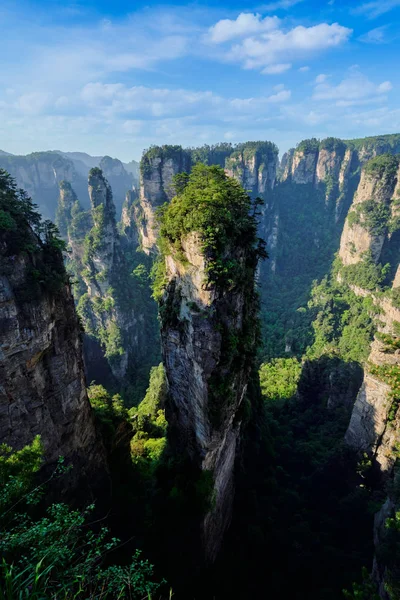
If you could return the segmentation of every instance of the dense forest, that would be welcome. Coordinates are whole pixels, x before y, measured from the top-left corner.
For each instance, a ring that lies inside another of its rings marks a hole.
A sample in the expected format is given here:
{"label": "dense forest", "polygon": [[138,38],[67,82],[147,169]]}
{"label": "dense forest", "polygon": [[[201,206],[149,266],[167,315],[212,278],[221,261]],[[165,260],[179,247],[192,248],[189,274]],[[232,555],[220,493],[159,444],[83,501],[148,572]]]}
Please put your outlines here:
{"label": "dense forest", "polygon": [[210,599],[272,597],[324,600],[400,600],[399,424],[400,392],[400,135],[356,140],[304,140],[279,161],[276,145],[266,141],[183,149],[179,146],[154,146],[142,154],[139,189],[127,187],[125,200],[116,211],[112,184],[98,165],[88,170],[89,207],[69,180],[60,181],[56,223],[42,219],[34,203],[7,172],[0,169],[0,321],[4,340],[0,362],[0,529],[1,564],[0,599],[154,598]]}

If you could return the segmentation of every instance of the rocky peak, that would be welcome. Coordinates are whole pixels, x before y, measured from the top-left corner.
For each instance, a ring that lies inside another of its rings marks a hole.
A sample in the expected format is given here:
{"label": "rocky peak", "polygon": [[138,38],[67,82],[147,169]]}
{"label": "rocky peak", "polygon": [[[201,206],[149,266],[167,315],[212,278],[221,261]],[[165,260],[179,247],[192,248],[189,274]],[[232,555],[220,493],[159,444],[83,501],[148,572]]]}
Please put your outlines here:
{"label": "rocky peak", "polygon": [[[241,407],[246,401],[247,383],[253,363],[257,325],[257,296],[254,285],[254,278],[258,252],[255,248],[255,222],[249,215],[250,200],[237,184],[228,178],[220,168],[199,166],[194,167],[187,186],[173,201],[164,216],[161,232],[167,249],[162,260],[165,291],[161,294],[160,303],[162,348],[169,390],[166,413],[169,424],[169,442],[171,450],[176,456],[185,457],[202,476],[211,479],[209,494],[213,500],[202,520],[201,527],[202,547],[207,560],[214,560],[231,517],[234,488],[234,467],[240,441]],[[192,223],[196,223],[200,204],[214,191],[211,181],[221,186],[221,210],[212,206],[208,215],[209,226],[219,230],[219,242],[212,250],[210,240],[200,224],[192,230],[177,230],[175,225],[180,223],[179,206],[186,193],[191,194]],[[223,273],[219,270],[220,260],[235,271]]]}
{"label": "rocky peak", "polygon": [[87,203],[87,189],[85,179],[76,169],[73,162],[69,159],[61,156],[55,152],[38,152],[25,156],[0,156],[0,168],[6,169],[15,179],[18,186],[26,191],[38,205],[41,213],[45,218],[54,219],[59,193],[59,185],[61,181],[67,181],[71,183],[84,204]]}
{"label": "rocky peak", "polygon": [[68,231],[72,217],[72,210],[74,205],[78,200],[78,199],[70,183],[66,181],[61,181],[59,185],[60,191],[59,199],[56,214],[56,224],[63,239],[68,239]]}
{"label": "rocky peak", "polygon": [[118,159],[112,158],[108,156],[104,156],[99,163],[99,167],[102,171],[104,176],[107,180],[113,192],[113,196],[117,217],[120,217],[123,205],[126,195],[126,193],[132,189],[134,184],[133,175],[126,170],[122,162]]}

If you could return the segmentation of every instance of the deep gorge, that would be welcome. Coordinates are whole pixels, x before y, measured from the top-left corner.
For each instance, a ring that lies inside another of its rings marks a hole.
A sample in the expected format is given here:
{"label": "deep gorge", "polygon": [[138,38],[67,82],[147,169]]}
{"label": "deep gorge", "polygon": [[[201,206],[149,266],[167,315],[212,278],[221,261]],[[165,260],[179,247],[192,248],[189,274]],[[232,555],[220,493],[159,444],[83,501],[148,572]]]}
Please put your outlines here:
{"label": "deep gorge", "polygon": [[[155,568],[131,563],[141,577],[125,597],[167,598],[171,587],[176,598],[288,597],[316,599],[400,599],[398,489],[400,346],[400,134],[353,140],[305,140],[279,160],[277,145],[267,141],[199,147],[155,146],[144,152],[137,179],[122,164],[107,157],[87,171],[88,181],[67,156],[0,157],[1,331],[0,442],[8,445],[0,453],[1,505],[7,508],[22,496],[14,521],[1,521],[5,541],[1,549],[9,564],[24,554],[27,572],[40,560],[41,529],[30,529],[33,538],[13,537],[26,510],[33,523],[62,498],[69,511],[94,503],[93,532],[101,519],[117,538],[115,551],[101,549],[102,560],[88,564],[80,597],[96,598],[98,580],[115,596],[137,547]],[[64,578],[66,599],[77,593],[76,570],[92,547],[77,556],[56,551],[52,581]],[[67,466],[48,482],[49,495],[26,504],[26,494],[55,470],[59,455]],[[34,197],[42,213],[57,222],[43,221],[28,198],[17,189],[7,172]],[[53,509],[53,528],[70,543],[62,527],[63,515]],[[57,160],[54,182],[47,166]],[[28,173],[45,173],[42,184]],[[75,566],[63,574],[63,559]],[[77,541],[83,525],[76,516]]]}

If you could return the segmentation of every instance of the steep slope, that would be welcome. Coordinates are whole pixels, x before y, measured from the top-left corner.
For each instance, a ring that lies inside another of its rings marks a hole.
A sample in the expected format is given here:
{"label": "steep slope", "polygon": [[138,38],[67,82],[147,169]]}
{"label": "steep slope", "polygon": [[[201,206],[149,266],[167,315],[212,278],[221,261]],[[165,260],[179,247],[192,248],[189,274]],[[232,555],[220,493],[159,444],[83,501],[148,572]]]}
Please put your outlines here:
{"label": "steep slope", "polygon": [[46,464],[55,463],[61,455],[74,464],[70,483],[79,481],[90,473],[94,478],[104,459],[102,447],[96,434],[93,416],[86,393],[80,329],[63,263],[60,242],[55,236],[53,227],[47,222],[43,224],[28,198],[16,191],[12,181],[4,171],[0,171],[0,312],[2,327],[2,340],[0,354],[1,387],[0,392],[0,441],[18,449],[31,442],[36,435],[40,435],[44,446]]}
{"label": "steep slope", "polygon": [[[215,559],[231,517],[234,489],[234,467],[240,441],[241,412],[244,405],[252,399],[247,396],[248,379],[253,369],[257,335],[258,300],[254,282],[255,270],[263,247],[257,245],[255,218],[250,216],[251,200],[237,183],[226,177],[221,167],[194,166],[186,185],[175,198],[163,215],[161,234],[163,252],[156,284],[160,302],[162,350],[169,390],[166,403],[169,449],[178,462],[188,462],[191,466],[191,472],[199,477],[207,491],[208,507],[199,525],[203,555],[209,562]],[[220,191],[218,203],[211,202],[216,189]]]}

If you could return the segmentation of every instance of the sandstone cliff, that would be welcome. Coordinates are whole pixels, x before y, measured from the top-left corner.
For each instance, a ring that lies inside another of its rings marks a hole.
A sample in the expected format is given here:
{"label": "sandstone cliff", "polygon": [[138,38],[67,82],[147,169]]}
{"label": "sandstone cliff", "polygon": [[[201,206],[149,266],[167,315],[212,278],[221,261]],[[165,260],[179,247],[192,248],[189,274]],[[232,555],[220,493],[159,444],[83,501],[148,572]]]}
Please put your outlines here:
{"label": "sandstone cliff", "polygon": [[[248,216],[250,200],[239,208],[235,206],[232,193],[230,210],[236,226],[215,222],[216,216],[210,215],[210,225],[219,230],[222,240],[226,238],[223,250],[209,251],[204,232],[197,230],[181,232],[164,256],[166,288],[161,298],[160,312],[162,323],[161,333],[163,355],[169,390],[166,406],[166,414],[169,425],[169,443],[175,456],[187,458],[196,470],[211,477],[210,497],[212,501],[201,523],[202,546],[206,560],[213,561],[216,557],[225,531],[230,522],[234,490],[234,466],[240,440],[241,408],[246,399],[248,377],[252,369],[257,327],[257,296],[254,286],[254,275],[257,262],[257,252],[254,245],[255,226],[252,218]],[[214,171],[195,167],[187,188],[197,194],[200,174],[206,177],[239,190],[238,186],[226,179],[222,170]],[[212,276],[219,251],[223,252],[223,260],[228,265],[235,265],[235,274],[229,284],[215,281]],[[170,244],[175,235],[162,228],[165,243]],[[208,198],[207,178],[199,197]],[[179,210],[180,195],[169,208]],[[196,220],[197,201],[193,199],[192,211]],[[240,220],[244,228],[241,237],[235,229],[241,227]],[[179,238],[180,250],[176,250]]]}
{"label": "sandstone cliff", "polygon": [[[36,435],[40,435],[44,446],[46,464],[54,464],[61,455],[74,464],[70,484],[103,467],[104,456],[101,443],[96,434],[93,415],[86,392],[80,328],[57,240],[50,225],[39,225],[39,220],[27,205],[26,200],[21,204],[15,191],[10,186],[4,173],[0,171],[0,203],[7,216],[0,226],[0,319],[2,326],[2,338],[0,350],[0,441],[18,449],[31,442]],[[31,227],[42,231],[40,240]]]}

